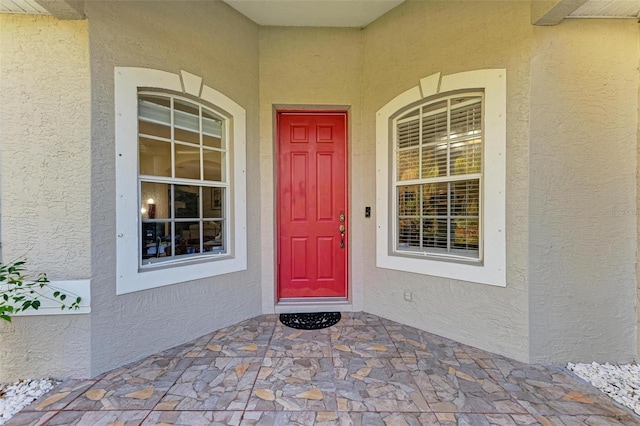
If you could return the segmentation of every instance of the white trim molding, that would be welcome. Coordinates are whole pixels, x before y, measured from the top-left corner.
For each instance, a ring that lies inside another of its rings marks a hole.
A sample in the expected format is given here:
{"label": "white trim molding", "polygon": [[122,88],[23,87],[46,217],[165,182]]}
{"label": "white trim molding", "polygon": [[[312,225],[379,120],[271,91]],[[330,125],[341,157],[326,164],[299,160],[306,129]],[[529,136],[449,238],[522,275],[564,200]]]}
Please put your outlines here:
{"label": "white trim molding", "polygon": [[[117,273],[116,290],[117,295],[244,270],[247,265],[246,206],[246,110],[228,97],[214,89],[203,84],[201,77],[182,71],[180,75],[154,69],[127,67],[115,67],[116,205],[116,269]],[[197,262],[187,261],[169,266],[141,271],[139,267],[139,203],[136,183],[138,179],[138,110],[138,93],[140,89],[150,90],[157,89],[193,96],[214,106],[217,112],[225,119],[230,130],[229,153],[231,157],[231,170],[229,176],[229,186],[231,191],[230,244],[228,255],[214,258],[201,259]]]}
{"label": "white trim molding", "polygon": [[[86,314],[91,312],[90,279],[83,279],[81,280],[75,280],[53,281],[49,283],[49,288],[46,287],[38,291],[49,298],[40,298],[41,305],[38,310],[31,309],[17,314],[14,316],[30,316],[53,315],[63,315]],[[68,296],[68,298],[64,303],[69,303],[77,297],[81,297],[81,301],[79,309],[73,310],[62,310],[59,303],[51,299],[53,298],[52,294],[56,289]]]}
{"label": "white trim molding", "polygon": [[[506,201],[505,197],[506,175],[506,69],[484,69],[442,76],[438,73],[421,79],[418,85],[397,96],[377,111],[376,118],[376,218],[376,263],[378,267],[504,287],[506,283]],[[392,164],[394,144],[392,134],[392,120],[405,108],[432,97],[462,90],[484,90],[484,103],[483,208],[481,213],[483,230],[483,258],[481,263],[454,262],[449,260],[440,260],[427,256],[418,258],[397,253],[393,248],[392,224],[395,201],[389,196],[392,192]]]}

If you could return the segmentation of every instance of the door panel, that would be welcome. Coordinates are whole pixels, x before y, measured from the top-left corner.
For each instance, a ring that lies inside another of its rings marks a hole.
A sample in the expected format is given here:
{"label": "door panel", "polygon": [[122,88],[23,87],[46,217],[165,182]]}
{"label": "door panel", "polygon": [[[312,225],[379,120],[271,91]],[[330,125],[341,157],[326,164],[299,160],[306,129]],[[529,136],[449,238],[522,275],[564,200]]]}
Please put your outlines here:
{"label": "door panel", "polygon": [[[346,215],[347,211],[346,112],[322,112],[316,113],[278,112],[278,188],[277,192],[278,226],[278,298],[347,297],[348,221]],[[344,239],[340,231],[340,225],[344,226]]]}

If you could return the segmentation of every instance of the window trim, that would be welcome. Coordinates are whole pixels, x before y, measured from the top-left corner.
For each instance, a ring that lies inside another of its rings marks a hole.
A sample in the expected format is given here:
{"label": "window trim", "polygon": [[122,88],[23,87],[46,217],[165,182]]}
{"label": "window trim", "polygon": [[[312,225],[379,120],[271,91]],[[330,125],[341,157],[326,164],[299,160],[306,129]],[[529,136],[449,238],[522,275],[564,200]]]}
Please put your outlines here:
{"label": "window trim", "polygon": [[[239,271],[247,269],[246,202],[246,111],[238,104],[223,94],[208,86],[202,84],[202,78],[184,71],[180,75],[153,69],[129,67],[115,67],[114,74],[115,98],[116,180],[116,291],[118,295]],[[230,168],[227,178],[230,192],[228,250],[226,256],[186,260],[143,270],[139,269],[139,231],[138,176],[138,90],[156,90],[173,92],[179,95],[189,95],[214,106],[214,111],[227,120],[230,138],[227,142]]]}
{"label": "window trim", "polygon": [[[438,73],[421,79],[418,85],[397,96],[377,111],[376,118],[376,235],[376,266],[378,267],[504,287],[506,283],[506,240],[505,236],[506,210],[505,188],[506,184],[506,69],[485,69],[442,76]],[[399,113],[408,107],[435,95],[468,90],[484,90],[484,110],[483,201],[480,213],[483,221],[483,262],[453,261],[447,258],[438,259],[428,255],[398,253],[395,249],[393,226],[394,227],[396,203],[394,193],[392,172],[395,168],[393,151],[395,147],[393,120]]]}

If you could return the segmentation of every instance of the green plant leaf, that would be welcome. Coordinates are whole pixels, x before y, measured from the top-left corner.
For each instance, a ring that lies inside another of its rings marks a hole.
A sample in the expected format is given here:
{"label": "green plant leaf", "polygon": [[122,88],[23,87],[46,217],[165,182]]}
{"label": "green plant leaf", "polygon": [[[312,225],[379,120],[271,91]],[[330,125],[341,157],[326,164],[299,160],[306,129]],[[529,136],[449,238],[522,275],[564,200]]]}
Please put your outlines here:
{"label": "green plant leaf", "polygon": [[[22,272],[26,270],[24,261],[18,261],[7,264],[0,263],[0,282],[4,283],[0,288],[0,319],[11,322],[11,316],[23,311],[30,309],[38,310],[41,306],[41,297],[56,301],[59,303],[62,310],[71,308],[78,309],[81,298],[74,294],[70,293],[76,300],[68,306],[64,302],[67,296],[57,288],[50,286],[50,281],[45,273],[40,273],[35,280],[29,278]],[[48,291],[42,294],[36,290],[37,288],[44,289],[45,287],[50,291],[53,297],[47,295]]]}

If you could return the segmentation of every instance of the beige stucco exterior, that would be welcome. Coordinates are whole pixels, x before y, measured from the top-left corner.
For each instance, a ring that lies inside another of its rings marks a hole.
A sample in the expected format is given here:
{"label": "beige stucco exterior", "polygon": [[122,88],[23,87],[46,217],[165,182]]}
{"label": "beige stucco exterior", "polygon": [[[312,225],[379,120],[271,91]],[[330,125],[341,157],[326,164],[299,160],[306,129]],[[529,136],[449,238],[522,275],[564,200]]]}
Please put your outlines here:
{"label": "beige stucco exterior", "polygon": [[90,211],[90,194],[91,182],[87,180],[91,165],[90,158],[91,103],[88,40],[88,21],[62,21],[46,16],[0,15],[1,88],[3,100],[12,100],[1,103],[2,123],[0,130],[2,138],[2,246],[5,261],[26,255],[33,270],[47,270],[50,279],[81,279],[90,277],[91,266]]}
{"label": "beige stucco exterior", "polygon": [[[469,2],[462,6],[446,2],[407,2],[371,24],[365,31],[363,78],[363,140],[369,141],[362,159],[362,179],[363,197],[373,203],[376,195],[374,186],[366,183],[375,181],[375,112],[388,101],[418,83],[419,79],[439,72],[443,75],[484,68],[507,68],[507,222],[507,287],[502,288],[435,277],[375,268],[375,222],[366,222],[362,247],[365,248],[364,280],[367,284],[364,307],[366,311],[489,350],[523,360],[528,360],[527,253],[528,238],[527,224],[529,91],[532,28],[529,22],[529,5],[521,2]],[[413,292],[413,302],[404,302],[404,290]],[[428,15],[429,25],[424,24]]]}
{"label": "beige stucco exterior", "polygon": [[[636,331],[637,335],[636,340],[637,347],[636,352],[636,361],[640,356],[640,312],[638,308],[640,305],[640,279],[638,279],[640,272],[640,262],[638,257],[636,259],[636,272],[635,276],[636,286],[636,306],[637,324]],[[640,198],[637,193],[637,189],[640,185],[640,173],[636,173],[637,178],[636,183],[636,227],[638,234],[638,246],[640,246],[640,217],[637,213],[640,209]],[[637,130],[636,135],[638,143],[636,150],[640,155],[640,82],[638,85],[638,111]],[[640,58],[640,30],[637,33],[637,42],[638,58]],[[636,255],[640,256],[640,248],[636,250]],[[637,163],[640,163],[640,157],[636,157]],[[640,71],[640,64],[638,68]]]}
{"label": "beige stucco exterior", "polygon": [[274,312],[276,272],[275,258],[271,254],[276,249],[275,234],[275,175],[274,114],[277,109],[286,110],[310,109],[315,110],[348,110],[349,138],[348,142],[350,186],[349,197],[350,213],[349,240],[352,248],[349,257],[350,303],[345,307],[349,309],[362,310],[363,291],[362,274],[362,228],[364,207],[359,186],[361,172],[360,159],[362,150],[361,129],[361,111],[362,31],[358,29],[262,27],[260,35],[260,148],[262,197],[261,226],[263,262],[262,289],[263,311]]}
{"label": "beige stucco exterior", "polygon": [[[122,2],[86,2],[87,21],[58,21],[51,17],[1,16],[2,159],[1,182],[3,261],[26,246],[32,268],[61,280],[91,279],[91,313],[86,315],[16,318],[13,325],[0,324],[0,380],[10,380],[23,374],[88,377],[250,317],[280,310],[275,304],[276,238],[274,112],[278,109],[342,109],[349,113],[350,299],[343,309],[362,310],[516,359],[533,362],[599,361],[622,362],[638,358],[637,275],[638,222],[637,175],[640,33],[634,21],[568,21],[554,27],[533,27],[530,2],[488,2],[408,1],[362,29],[260,27],[222,2]],[[248,267],[245,271],[117,296],[115,289],[115,213],[114,70],[114,66],[151,68],[178,74],[183,69],[240,104],[247,111],[247,209]],[[507,69],[506,222],[507,286],[501,287],[376,268],[376,211],[365,219],[364,207],[377,205],[375,111],[425,77],[437,73],[444,75],[486,68]],[[22,356],[36,341],[48,353],[37,358]],[[23,177],[22,164],[35,161],[39,167]],[[30,202],[35,195],[47,200],[47,205]],[[404,291],[412,291],[413,302],[404,301]],[[69,348],[79,354],[69,361]],[[54,232],[41,232],[44,223]]]}
{"label": "beige stucco exterior", "polygon": [[[46,16],[0,15],[0,146],[2,257],[3,262],[19,259],[27,260],[31,275],[46,271],[50,280],[87,280],[91,275],[91,182],[89,178],[91,163],[91,105],[88,39],[88,23],[84,21],[62,21]],[[84,377],[90,374],[90,316],[76,315],[15,318],[13,326],[0,321],[0,380],[28,375],[44,376],[54,374],[59,376]]]}
{"label": "beige stucco exterior", "polygon": [[531,356],[534,360],[560,362],[569,359],[583,359],[587,353],[596,362],[616,358],[620,363],[636,358],[636,333],[632,325],[635,306],[635,266],[638,241],[630,236],[636,236],[637,163],[635,153],[637,149],[638,101],[638,25],[635,21],[568,20],[558,27],[535,27],[532,60],[530,158],[529,232],[530,236],[529,269]]}
{"label": "beige stucco exterior", "polygon": [[[258,153],[258,26],[222,2],[191,2],[187,8],[182,2],[125,2],[88,2],[85,9],[90,25],[93,109],[92,114],[92,168],[91,175],[94,204],[92,240],[97,242],[92,258],[92,371],[94,375],[133,359],[140,358],[253,316],[261,311],[259,298],[260,290],[259,172],[258,155],[247,156],[248,269],[242,272],[118,296],[115,291],[115,167],[113,78],[115,66],[144,67],[175,73],[184,70],[203,78],[203,83],[222,92],[247,110],[247,152]],[[166,31],[177,27],[180,31]]]}

